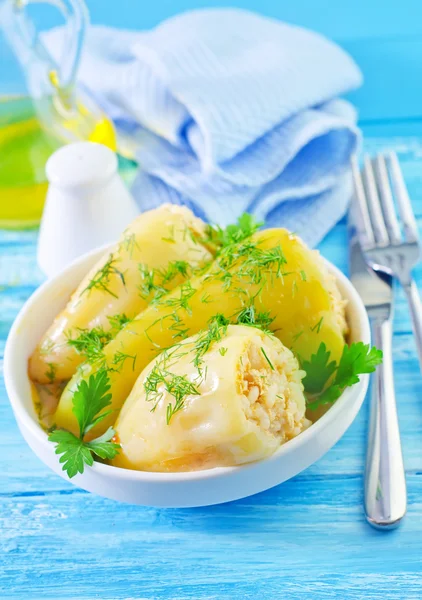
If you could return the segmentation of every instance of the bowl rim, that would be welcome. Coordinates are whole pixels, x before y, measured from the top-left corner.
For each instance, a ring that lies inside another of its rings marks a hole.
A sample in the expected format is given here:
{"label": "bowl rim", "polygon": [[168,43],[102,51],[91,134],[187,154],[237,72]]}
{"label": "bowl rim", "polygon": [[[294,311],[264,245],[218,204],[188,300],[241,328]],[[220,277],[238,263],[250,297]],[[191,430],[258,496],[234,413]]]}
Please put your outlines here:
{"label": "bowl rim", "polygon": [[[306,445],[324,429],[330,426],[345,407],[366,386],[369,375],[362,375],[359,383],[345,390],[338,400],[314,423],[306,430],[284,444],[270,456],[254,462],[236,466],[225,466],[195,471],[177,472],[155,472],[134,470],[96,462],[89,468],[103,476],[113,476],[113,478],[145,483],[172,483],[194,480],[207,480],[229,476],[240,470],[250,470],[263,463],[270,464]],[[40,425],[29,413],[25,407],[16,388],[13,373],[13,360],[15,360],[15,339],[20,329],[22,320],[30,313],[34,304],[57,285],[57,280],[63,278],[83,264],[92,261],[111,248],[114,244],[106,244],[82,255],[72,262],[57,275],[43,282],[27,300],[21,308],[12,325],[7,338],[4,355],[4,377],[7,394],[18,424],[24,426],[38,443],[44,446],[46,453],[55,454],[55,449],[47,438],[47,434]],[[327,259],[322,257],[331,272],[340,283],[342,288],[346,288],[349,304],[355,307],[361,327],[361,338],[364,343],[370,343],[370,327],[368,315],[361,298],[348,277]],[[85,472],[78,476],[84,477]]]}

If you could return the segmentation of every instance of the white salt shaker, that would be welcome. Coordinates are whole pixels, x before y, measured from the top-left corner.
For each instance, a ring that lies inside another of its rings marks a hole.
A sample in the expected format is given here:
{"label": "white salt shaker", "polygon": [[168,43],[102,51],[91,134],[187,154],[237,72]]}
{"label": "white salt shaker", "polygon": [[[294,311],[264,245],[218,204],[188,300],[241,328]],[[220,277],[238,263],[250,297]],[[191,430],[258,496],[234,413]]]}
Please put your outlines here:
{"label": "white salt shaker", "polygon": [[102,245],[116,241],[125,228],[139,213],[136,203],[121,179],[117,170],[117,158],[114,152],[105,146],[91,142],[77,142],[62,147],[49,158],[46,167],[46,172],[49,183],[45,207],[41,223],[37,254],[38,263],[43,272],[50,277],[61,271],[64,267],[80,255]]}

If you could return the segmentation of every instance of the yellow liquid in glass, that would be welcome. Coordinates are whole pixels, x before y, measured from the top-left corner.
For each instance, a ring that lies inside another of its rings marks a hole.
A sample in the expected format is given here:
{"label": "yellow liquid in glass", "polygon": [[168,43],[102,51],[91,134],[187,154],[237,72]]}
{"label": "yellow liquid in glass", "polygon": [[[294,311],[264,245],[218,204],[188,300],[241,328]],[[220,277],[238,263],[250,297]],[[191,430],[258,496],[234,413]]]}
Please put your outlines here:
{"label": "yellow liquid in glass", "polygon": [[[48,185],[45,176],[45,164],[50,155],[66,142],[44,130],[35,115],[31,100],[27,98],[8,98],[0,101],[0,227],[17,228],[27,228],[37,225],[41,217]],[[85,139],[103,144],[116,151],[115,131],[112,124],[107,118],[93,121],[93,125]],[[71,133],[75,130],[79,120],[68,120],[61,125]],[[85,109],[80,109],[82,116]]]}

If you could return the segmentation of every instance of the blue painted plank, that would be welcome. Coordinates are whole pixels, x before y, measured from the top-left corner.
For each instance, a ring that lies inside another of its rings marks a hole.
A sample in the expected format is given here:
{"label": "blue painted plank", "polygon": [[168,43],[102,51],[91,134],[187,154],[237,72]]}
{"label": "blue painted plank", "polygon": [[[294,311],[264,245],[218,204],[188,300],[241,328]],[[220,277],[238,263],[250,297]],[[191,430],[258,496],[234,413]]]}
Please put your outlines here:
{"label": "blue painted plank", "polygon": [[362,514],[360,477],[314,479],[312,483],[295,479],[270,491],[245,500],[209,508],[177,510],[149,509],[122,504],[117,511],[115,503],[87,494],[51,494],[47,497],[0,498],[0,513],[3,527],[0,583],[12,598],[22,598],[23,590],[30,591],[30,598],[54,599],[125,598],[188,600],[222,599],[286,598],[297,600],[323,598],[416,599],[422,596],[420,557],[422,477],[412,475],[409,479],[410,512],[401,530],[386,535],[368,528]]}

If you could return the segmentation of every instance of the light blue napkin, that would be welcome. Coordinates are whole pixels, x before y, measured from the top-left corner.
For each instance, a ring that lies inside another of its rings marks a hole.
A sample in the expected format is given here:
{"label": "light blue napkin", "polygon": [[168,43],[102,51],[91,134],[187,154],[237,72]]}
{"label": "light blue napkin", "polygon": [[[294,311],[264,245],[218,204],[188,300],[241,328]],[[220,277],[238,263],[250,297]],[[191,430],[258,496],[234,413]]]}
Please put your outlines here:
{"label": "light blue napkin", "polygon": [[[188,205],[200,216],[223,225],[232,222],[244,211],[252,212],[272,226],[285,226],[297,232],[311,245],[317,244],[345,212],[350,194],[348,163],[358,141],[355,111],[351,105],[338,97],[361,84],[361,74],[352,59],[336,45],[315,33],[241,10],[221,9],[189,12],[166,21],[152,31],[132,32],[91,26],[82,60],[80,82],[89,89],[114,120],[120,131],[129,132],[135,142],[140,171],[132,189],[142,209],[154,207],[165,201]],[[47,46],[58,57],[63,36],[61,29],[47,34]]]}

